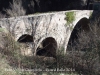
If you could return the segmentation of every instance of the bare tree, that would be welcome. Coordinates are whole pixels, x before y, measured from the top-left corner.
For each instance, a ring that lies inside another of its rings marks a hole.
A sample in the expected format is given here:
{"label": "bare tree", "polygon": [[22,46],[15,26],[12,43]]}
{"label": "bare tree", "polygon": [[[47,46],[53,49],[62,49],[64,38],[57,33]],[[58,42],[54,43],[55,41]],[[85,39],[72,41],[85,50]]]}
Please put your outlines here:
{"label": "bare tree", "polygon": [[23,8],[22,4],[22,0],[13,0],[13,3],[10,3],[10,8],[8,9],[4,9],[9,17],[11,17],[22,16],[26,14],[26,10]]}
{"label": "bare tree", "polygon": [[87,4],[86,9],[88,9],[89,8],[90,0],[87,0]]}
{"label": "bare tree", "polygon": [[6,16],[4,13],[3,15],[0,11],[0,18],[5,18]]}
{"label": "bare tree", "polygon": [[100,23],[99,25],[100,20],[99,18],[89,24],[89,30],[88,32],[84,31],[84,30],[78,33],[78,38],[75,42],[74,40],[75,46],[72,46],[71,49],[72,52],[68,55],[71,55],[72,59],[73,63],[72,61],[73,65],[72,66],[81,74],[80,72],[91,75],[97,74],[96,75],[99,73],[100,62],[99,64],[100,59],[99,61],[100,55],[100,31],[99,27],[100,29]]}

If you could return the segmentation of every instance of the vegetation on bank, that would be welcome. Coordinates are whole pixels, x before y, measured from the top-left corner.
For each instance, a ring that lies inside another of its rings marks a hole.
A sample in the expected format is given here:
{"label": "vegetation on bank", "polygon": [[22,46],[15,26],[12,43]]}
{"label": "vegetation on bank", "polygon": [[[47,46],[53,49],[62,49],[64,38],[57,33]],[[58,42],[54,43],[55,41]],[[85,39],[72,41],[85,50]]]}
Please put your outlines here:
{"label": "vegetation on bank", "polygon": [[[94,21],[89,23],[90,30],[87,32],[84,31],[84,30],[78,33],[78,40],[77,38],[74,42],[75,45],[70,45],[70,51],[66,51],[68,52],[64,55],[61,55],[64,53],[62,52],[57,53],[57,57],[56,59],[52,57],[38,56],[26,56],[21,54],[21,50],[23,46],[24,45],[22,45],[14,40],[12,35],[10,34],[12,33],[6,33],[1,27],[0,30],[0,60],[1,58],[0,65],[0,75],[37,75],[43,75],[43,73],[49,75],[59,75],[65,72],[65,75],[77,75],[81,74],[86,75],[100,75],[99,69],[100,63],[100,28],[100,18],[98,18]],[[6,10],[8,16],[22,16],[19,13],[24,14],[23,12],[27,12],[21,8],[21,5],[16,6],[16,3],[14,7],[14,5],[11,5],[11,10]],[[67,19],[68,23],[72,23],[73,22],[75,17],[74,16],[74,12],[67,12],[66,15],[66,21]],[[42,72],[35,71],[37,72],[31,71],[28,70],[34,70],[39,68],[43,70],[43,71],[47,71],[44,69],[56,69],[56,72],[45,72],[47,73],[40,71]],[[61,69],[65,70],[65,69],[67,70],[62,72],[59,70],[58,72],[57,69]],[[0,18],[5,17],[5,15],[0,14]],[[18,12],[17,14],[16,10],[18,10]],[[12,71],[7,71],[7,70],[11,70]],[[26,48],[25,45],[24,48]],[[59,72],[61,73],[56,73]],[[27,44],[26,42],[25,44]],[[14,13],[11,13],[12,12]],[[13,70],[14,69],[16,70]]]}
{"label": "vegetation on bank", "polygon": [[[44,71],[46,70],[44,69],[56,69],[56,71],[49,73],[52,74],[57,74],[59,73],[56,73],[61,71],[57,71],[57,69],[61,69],[65,70],[67,67],[67,73],[66,71],[65,75],[67,74],[69,75],[74,74],[72,75],[76,74],[76,75],[80,74],[87,75],[85,74],[92,75],[100,75],[99,70],[100,62],[99,64],[100,58],[100,29],[99,25],[100,19],[96,19],[94,22],[90,22],[89,24],[90,30],[87,32],[84,31],[84,30],[78,33],[78,39],[77,39],[74,41],[75,45],[70,45],[70,51],[67,51],[67,54],[63,55],[61,54],[62,52],[57,53],[57,57],[56,61],[55,59],[43,56],[24,56],[21,54],[21,50],[22,46],[20,43],[14,41],[13,36],[9,33],[3,32],[5,31],[0,32],[0,57],[2,61],[0,61],[0,64],[2,64],[2,67],[0,68],[2,71],[0,74],[21,75],[29,75],[34,74],[34,72],[32,71],[26,71],[26,69],[31,70],[38,68],[40,68]],[[17,70],[8,72],[10,71],[5,72],[5,68],[6,70],[7,68],[11,69],[14,68]],[[36,73],[41,75],[43,75],[41,74],[46,72],[40,72],[42,73]],[[63,72],[61,72],[61,73],[65,73]],[[51,61],[52,59],[52,63]],[[47,74],[49,74],[48,72]],[[22,71],[23,70],[25,71]]]}

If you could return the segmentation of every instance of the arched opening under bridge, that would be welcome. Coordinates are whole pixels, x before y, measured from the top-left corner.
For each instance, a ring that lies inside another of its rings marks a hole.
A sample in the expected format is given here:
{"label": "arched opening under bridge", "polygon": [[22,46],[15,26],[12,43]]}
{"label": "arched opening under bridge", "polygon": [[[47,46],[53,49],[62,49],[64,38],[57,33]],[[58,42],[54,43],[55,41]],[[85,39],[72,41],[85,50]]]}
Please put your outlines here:
{"label": "arched opening under bridge", "polygon": [[74,43],[77,42],[79,33],[83,32],[81,31],[88,32],[90,30],[89,27],[89,19],[85,18],[83,18],[79,20],[75,26],[70,36],[69,41],[67,46],[67,50],[71,50],[69,49],[77,44]]}
{"label": "arched opening under bridge", "polygon": [[36,55],[43,56],[52,57],[56,57],[57,43],[55,39],[51,37],[48,37],[46,38],[42,41],[37,49]]}
{"label": "arched opening under bridge", "polygon": [[20,43],[21,49],[21,53],[22,55],[31,56],[33,55],[33,49],[32,51],[33,47],[33,43],[32,45],[33,40],[33,36],[32,36],[28,34],[23,34],[25,35],[20,36],[18,40],[16,40]]}
{"label": "arched opening under bridge", "polygon": [[29,42],[33,42],[33,36],[26,34],[25,34],[21,36],[17,41],[21,43]]}

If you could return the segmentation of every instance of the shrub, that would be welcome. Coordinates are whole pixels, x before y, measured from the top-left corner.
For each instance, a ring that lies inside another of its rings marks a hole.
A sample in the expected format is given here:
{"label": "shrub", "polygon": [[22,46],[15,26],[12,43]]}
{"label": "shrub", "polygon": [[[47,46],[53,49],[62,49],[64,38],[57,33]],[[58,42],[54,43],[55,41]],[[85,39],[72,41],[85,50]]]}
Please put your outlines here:
{"label": "shrub", "polygon": [[72,23],[75,19],[75,15],[74,12],[66,12],[65,16],[66,14],[66,18],[67,24],[68,24]]}
{"label": "shrub", "polygon": [[22,1],[20,0],[13,0],[13,3],[10,3],[10,8],[8,9],[4,9],[7,14],[9,17],[13,17],[22,16],[26,14],[26,10],[24,9],[22,5]]}
{"label": "shrub", "polygon": [[4,13],[3,15],[0,11],[0,18],[5,18],[6,16]]}
{"label": "shrub", "polygon": [[81,74],[82,73],[92,75],[96,74],[94,75],[100,74],[99,70],[100,64],[99,60],[100,56],[100,31],[99,27],[100,29],[100,23],[99,25],[100,20],[99,18],[97,19],[96,20],[89,23],[89,30],[88,32],[83,30],[84,31],[79,32],[78,35],[78,39],[74,41],[75,45],[70,47],[72,52],[68,55],[71,55],[73,63],[73,67]]}

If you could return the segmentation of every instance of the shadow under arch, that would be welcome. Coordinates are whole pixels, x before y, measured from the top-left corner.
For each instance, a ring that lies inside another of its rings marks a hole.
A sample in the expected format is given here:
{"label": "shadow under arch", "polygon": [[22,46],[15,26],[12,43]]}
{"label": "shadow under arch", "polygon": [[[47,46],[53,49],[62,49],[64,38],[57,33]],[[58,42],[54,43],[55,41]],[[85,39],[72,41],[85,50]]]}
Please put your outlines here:
{"label": "shadow under arch", "polygon": [[43,56],[51,57],[55,57],[56,58],[57,42],[56,41],[53,37],[48,37],[44,39],[40,44],[37,49],[36,55]]}
{"label": "shadow under arch", "polygon": [[20,37],[19,38],[17,41],[21,43],[29,42],[33,42],[33,36],[26,34],[25,34]]}
{"label": "shadow under arch", "polygon": [[69,41],[67,46],[67,50],[70,50],[70,47],[76,46],[75,45],[74,41],[75,42],[76,42],[78,38],[78,34],[82,32],[81,31],[89,32],[87,31],[91,30],[89,28],[89,19],[88,19],[84,17],[85,18],[80,19],[77,23],[72,31],[72,32],[70,36]]}

